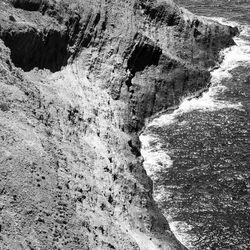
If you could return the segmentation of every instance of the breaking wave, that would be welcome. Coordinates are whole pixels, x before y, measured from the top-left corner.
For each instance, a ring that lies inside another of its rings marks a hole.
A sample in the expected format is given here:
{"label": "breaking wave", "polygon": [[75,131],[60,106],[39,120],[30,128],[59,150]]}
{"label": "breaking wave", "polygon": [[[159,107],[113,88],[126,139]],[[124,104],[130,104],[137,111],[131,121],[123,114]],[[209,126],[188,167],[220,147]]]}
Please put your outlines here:
{"label": "breaking wave", "polygon": [[[250,65],[250,28],[246,26],[240,26],[241,34],[235,38],[235,45],[222,51],[221,55],[223,59],[220,65],[215,69],[211,71],[211,87],[198,98],[188,98],[183,99],[179,107],[170,114],[164,114],[150,122],[147,126],[147,128],[154,127],[161,127],[170,125],[178,121],[178,117],[185,113],[196,111],[202,112],[211,111],[216,111],[222,109],[232,109],[243,110],[243,106],[240,102],[235,103],[217,98],[220,95],[228,88],[223,85],[223,81],[230,79],[233,77],[230,72],[237,67],[242,66]],[[141,153],[144,158],[144,166],[149,176],[154,180],[156,180],[156,173],[164,172],[164,169],[172,168],[173,164],[167,148],[161,144],[159,139],[150,134],[147,129],[140,137],[142,145]],[[171,229],[180,242],[190,249],[192,249],[192,242],[195,241],[195,235],[188,234],[191,226],[182,221],[174,221],[169,214],[165,214],[165,216],[168,220]],[[168,196],[168,189],[163,186],[154,191],[154,197],[157,202]],[[221,23],[234,26],[239,24],[233,22],[228,22],[222,18],[212,18]]]}
{"label": "breaking wave", "polygon": [[[246,38],[250,39],[250,28],[246,26],[241,26],[240,28],[241,32],[240,36],[235,38],[236,45],[226,49],[221,52],[221,56],[223,59],[222,63],[215,69],[211,71],[211,85],[208,91],[204,92],[201,97],[197,98],[192,98],[188,97],[184,98],[178,108],[173,113],[169,114],[165,114],[154,120],[147,125],[150,126],[163,126],[171,124],[175,122],[177,117],[185,113],[190,112],[196,110],[201,111],[214,111],[227,108],[232,109],[242,109],[243,107],[241,103],[232,103],[228,101],[215,99],[217,96],[225,91],[228,88],[222,84],[223,80],[232,78],[230,71],[240,66],[250,65],[250,40],[246,40]],[[221,18],[215,18],[214,20],[220,21],[222,23],[231,25],[235,25],[235,22],[227,22]]]}

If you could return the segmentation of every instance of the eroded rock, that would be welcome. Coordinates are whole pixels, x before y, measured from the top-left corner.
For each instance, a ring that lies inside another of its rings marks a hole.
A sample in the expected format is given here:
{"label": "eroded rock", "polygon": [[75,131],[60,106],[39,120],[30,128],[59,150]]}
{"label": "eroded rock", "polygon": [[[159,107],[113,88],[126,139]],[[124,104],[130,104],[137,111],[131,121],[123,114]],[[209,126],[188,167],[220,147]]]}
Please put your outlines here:
{"label": "eroded rock", "polygon": [[[188,93],[200,90],[208,84],[210,76],[207,68],[217,63],[219,50],[234,43],[231,37],[237,33],[236,29],[201,19],[179,8],[173,3],[169,1],[160,4],[155,1],[89,1],[15,1],[5,0],[0,2],[0,12],[5,13],[0,20],[0,93],[1,97],[0,110],[0,174],[1,212],[0,243],[2,249],[117,249],[121,250],[136,249],[148,250],[157,249],[185,249],[177,240],[170,230],[166,220],[157,207],[152,197],[152,182],[143,168],[138,135],[144,124],[145,119],[158,112],[173,105],[178,105],[180,98]],[[15,21],[9,19],[12,15]]]}

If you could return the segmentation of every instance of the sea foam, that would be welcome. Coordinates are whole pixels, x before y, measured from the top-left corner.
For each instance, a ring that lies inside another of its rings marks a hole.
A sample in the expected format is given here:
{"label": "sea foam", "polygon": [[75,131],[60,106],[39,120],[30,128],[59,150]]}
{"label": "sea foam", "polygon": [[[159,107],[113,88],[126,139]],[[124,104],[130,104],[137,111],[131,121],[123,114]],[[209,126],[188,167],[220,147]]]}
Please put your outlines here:
{"label": "sea foam", "polygon": [[[144,167],[148,175],[154,180],[154,174],[157,172],[163,171],[167,168],[171,168],[173,164],[173,162],[168,154],[169,152],[166,151],[166,149],[161,149],[161,145],[158,140],[158,139],[148,134],[143,134],[140,136],[140,140],[142,144],[141,153],[144,159]],[[154,146],[151,145],[154,144]]]}
{"label": "sea foam", "polygon": [[[235,45],[222,51],[221,54],[223,60],[219,67],[211,72],[211,85],[208,91],[204,92],[200,98],[192,98],[188,97],[183,99],[179,107],[170,114],[164,114],[150,122],[147,127],[156,127],[167,126],[178,121],[178,117],[184,113],[190,112],[196,110],[202,112],[219,110],[224,108],[231,109],[243,109],[242,103],[232,103],[228,101],[218,100],[217,96],[225,91],[228,88],[222,84],[223,80],[232,78],[231,71],[239,66],[243,66],[250,65],[250,28],[244,26],[240,26],[241,31],[240,36],[235,38]],[[162,150],[162,145],[159,139],[148,132],[147,128],[146,130],[140,137],[142,144],[141,152],[144,159],[144,166],[148,174],[152,179],[153,181],[157,181],[157,174],[169,168],[173,167],[174,162],[170,157],[166,147]],[[192,244],[196,239],[195,235],[191,235],[190,232],[191,226],[183,221],[174,221],[170,214],[164,214],[168,221],[171,229],[179,241],[189,249],[194,249]],[[171,195],[165,186],[160,185],[154,191],[154,199],[159,202],[162,200],[167,200],[169,195]],[[222,18],[215,18],[213,19],[223,24],[234,26],[238,25],[236,22],[228,22]]]}
{"label": "sea foam", "polygon": [[[245,40],[246,36],[250,39],[250,29],[244,26],[240,35],[241,36],[234,38],[236,45],[229,48],[225,49],[221,52],[221,56],[223,59],[222,63],[220,64],[218,68],[211,71],[211,85],[209,89],[205,92],[198,98],[193,98],[187,97],[182,100],[178,108],[170,114],[165,114],[153,120],[148,126],[157,126],[159,127],[169,125],[177,121],[176,118],[184,113],[187,113],[196,110],[203,112],[206,111],[214,111],[227,108],[228,109],[239,109],[239,110],[243,109],[242,103],[234,103],[224,100],[220,100],[216,99],[217,96],[225,91],[228,88],[222,84],[222,81],[228,79],[232,78],[231,71],[239,66],[243,66],[250,65],[250,40]],[[233,22],[227,22],[221,18],[216,18],[216,20],[221,22],[225,24],[236,24]]]}

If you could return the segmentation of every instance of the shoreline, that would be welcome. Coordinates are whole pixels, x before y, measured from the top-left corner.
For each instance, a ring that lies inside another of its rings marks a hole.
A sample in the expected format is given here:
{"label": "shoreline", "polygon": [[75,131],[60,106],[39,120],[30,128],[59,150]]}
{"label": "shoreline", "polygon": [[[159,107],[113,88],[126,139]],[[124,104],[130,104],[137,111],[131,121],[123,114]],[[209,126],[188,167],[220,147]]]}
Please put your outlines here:
{"label": "shoreline", "polygon": [[[147,127],[147,125],[153,121],[154,119],[158,118],[162,115],[170,115],[181,106],[181,102],[180,105],[172,107],[171,107],[168,109],[162,111],[147,119],[147,122],[144,127],[140,134],[141,135],[146,131]],[[209,85],[207,88],[206,88],[200,91],[199,91],[193,95],[189,96],[185,98],[184,99],[188,101],[192,99],[196,99],[200,97],[209,90],[209,89],[212,85],[211,81]],[[217,65],[210,71],[211,73],[215,70],[216,70],[220,69],[221,65]],[[220,62],[224,62],[223,61],[226,55],[223,55]],[[186,232],[180,231],[180,233],[184,238],[185,236],[185,235],[183,236],[182,234]],[[184,244],[187,248],[187,245],[183,243],[185,242],[183,241],[181,241],[183,245]],[[243,29],[239,35],[239,37],[241,33],[245,31]],[[242,65],[239,64],[240,65],[236,66],[234,67],[236,68]],[[178,236],[177,238],[180,240],[180,239]],[[234,68],[233,69],[229,68],[229,69],[233,70]],[[185,224],[185,221],[182,222]],[[173,232],[176,230],[172,230]],[[179,222],[177,221],[176,221],[177,223]],[[190,237],[192,238],[191,235]],[[188,233],[187,235],[189,235]],[[191,242],[190,243],[191,245]]]}
{"label": "shoreline", "polygon": [[[152,196],[153,185],[144,168],[140,154],[139,136],[146,122],[145,118],[156,112],[156,116],[166,112],[174,112],[179,106],[174,106],[164,111],[166,103],[170,106],[181,101],[184,95],[191,99],[207,91],[210,78],[209,68],[218,61],[220,49],[233,45],[234,29],[217,23],[207,23],[197,16],[183,13],[179,7],[170,1],[162,3],[151,1],[117,1],[103,4],[103,0],[84,2],[77,0],[75,4],[68,0],[60,4],[55,1],[50,7],[50,1],[46,5],[26,0],[18,1],[17,6],[6,0],[0,6],[4,14],[0,22],[2,31],[0,45],[3,52],[0,67],[5,68],[1,76],[2,81],[3,103],[0,114],[4,135],[0,138],[4,147],[2,165],[5,183],[4,194],[6,198],[3,209],[5,223],[1,230],[7,248],[13,248],[12,241],[20,248],[27,248],[29,243],[33,248],[76,248],[133,250],[139,248],[143,250],[175,250],[186,249],[176,238],[170,229],[167,221],[157,206]],[[43,74],[43,70],[54,72],[50,75]],[[191,90],[195,92],[191,96],[187,96]],[[25,47],[20,51],[20,43]]]}

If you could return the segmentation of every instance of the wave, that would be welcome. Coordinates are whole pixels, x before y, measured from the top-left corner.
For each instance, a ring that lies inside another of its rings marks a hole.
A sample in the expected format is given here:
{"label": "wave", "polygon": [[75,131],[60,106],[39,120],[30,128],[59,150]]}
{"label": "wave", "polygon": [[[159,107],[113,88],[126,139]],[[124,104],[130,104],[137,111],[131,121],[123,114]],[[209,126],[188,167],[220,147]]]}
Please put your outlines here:
{"label": "wave", "polygon": [[[164,151],[161,147],[162,145],[159,140],[159,139],[149,134],[144,133],[140,135],[140,140],[142,144],[141,153],[144,159],[144,168],[154,183],[157,181],[157,173],[163,173],[167,169],[171,168],[173,165],[173,161],[170,157],[168,152],[164,146]],[[192,243],[198,238],[194,235],[190,235],[190,231],[193,227],[182,221],[174,221],[169,213],[165,214],[163,210],[164,215],[168,221],[171,230],[179,241],[189,249],[192,250]],[[163,200],[167,200],[169,195],[171,195],[171,192],[169,192],[168,188],[163,185],[159,185],[161,186],[154,188],[154,198],[157,203]]]}
{"label": "wave", "polygon": [[[183,99],[179,107],[170,114],[164,114],[150,122],[147,126],[147,128],[140,138],[142,145],[141,153],[144,158],[144,166],[149,176],[155,181],[157,180],[157,173],[162,173],[166,169],[173,167],[173,161],[169,155],[171,152],[166,149],[166,145],[162,145],[159,138],[149,133],[151,127],[158,127],[167,126],[178,121],[178,117],[183,114],[193,111],[206,112],[214,111],[222,109],[243,109],[243,105],[240,103],[233,103],[226,100],[222,100],[216,97],[224,92],[228,88],[223,83],[224,80],[231,79],[233,77],[231,73],[232,70],[240,66],[250,66],[250,27],[244,26],[240,27],[241,32],[239,36],[235,38],[236,45],[226,49],[221,52],[221,56],[223,59],[219,67],[211,71],[211,85],[207,92],[205,92],[198,98],[192,98],[188,97]],[[196,236],[189,233],[191,228],[192,227],[183,221],[174,221],[168,210],[168,214],[164,214],[168,221],[171,229],[179,241],[189,249],[194,249],[192,243],[196,241]],[[167,200],[169,194],[171,195],[166,187],[160,185],[154,191],[154,197],[156,201]],[[212,19],[228,25],[239,26],[236,22],[227,22],[224,18],[214,18]],[[183,121],[180,125],[185,126],[185,121]]]}
{"label": "wave", "polygon": [[[154,180],[154,173],[157,172],[164,171],[164,169],[171,168],[173,164],[173,162],[168,154],[170,152],[167,152],[165,148],[161,150],[161,144],[159,144],[158,139],[154,137],[147,134],[143,134],[140,136],[140,140],[142,144],[141,153],[143,155],[144,161],[144,167],[148,175]],[[152,144],[156,144],[153,147]]]}
{"label": "wave", "polygon": [[[208,91],[204,92],[201,97],[197,98],[193,98],[187,97],[182,100],[178,108],[170,114],[164,114],[158,118],[149,123],[148,126],[162,126],[169,125],[177,121],[176,118],[184,113],[187,113],[195,110],[203,112],[210,111],[214,111],[227,108],[228,109],[238,109],[242,111],[243,107],[241,103],[233,103],[229,101],[225,100],[218,100],[216,97],[224,92],[228,88],[222,84],[223,80],[232,78],[232,74],[230,72],[234,69],[240,66],[246,67],[248,64],[250,67],[250,27],[244,27],[241,32],[239,37],[234,38],[236,45],[229,48],[223,50],[220,55],[223,59],[222,63],[215,70],[211,71],[211,85]],[[215,18],[213,19],[219,21],[225,24],[232,24],[232,22],[221,21],[225,19],[219,18]],[[233,24],[237,24],[234,21]],[[248,38],[249,40],[245,39]]]}

